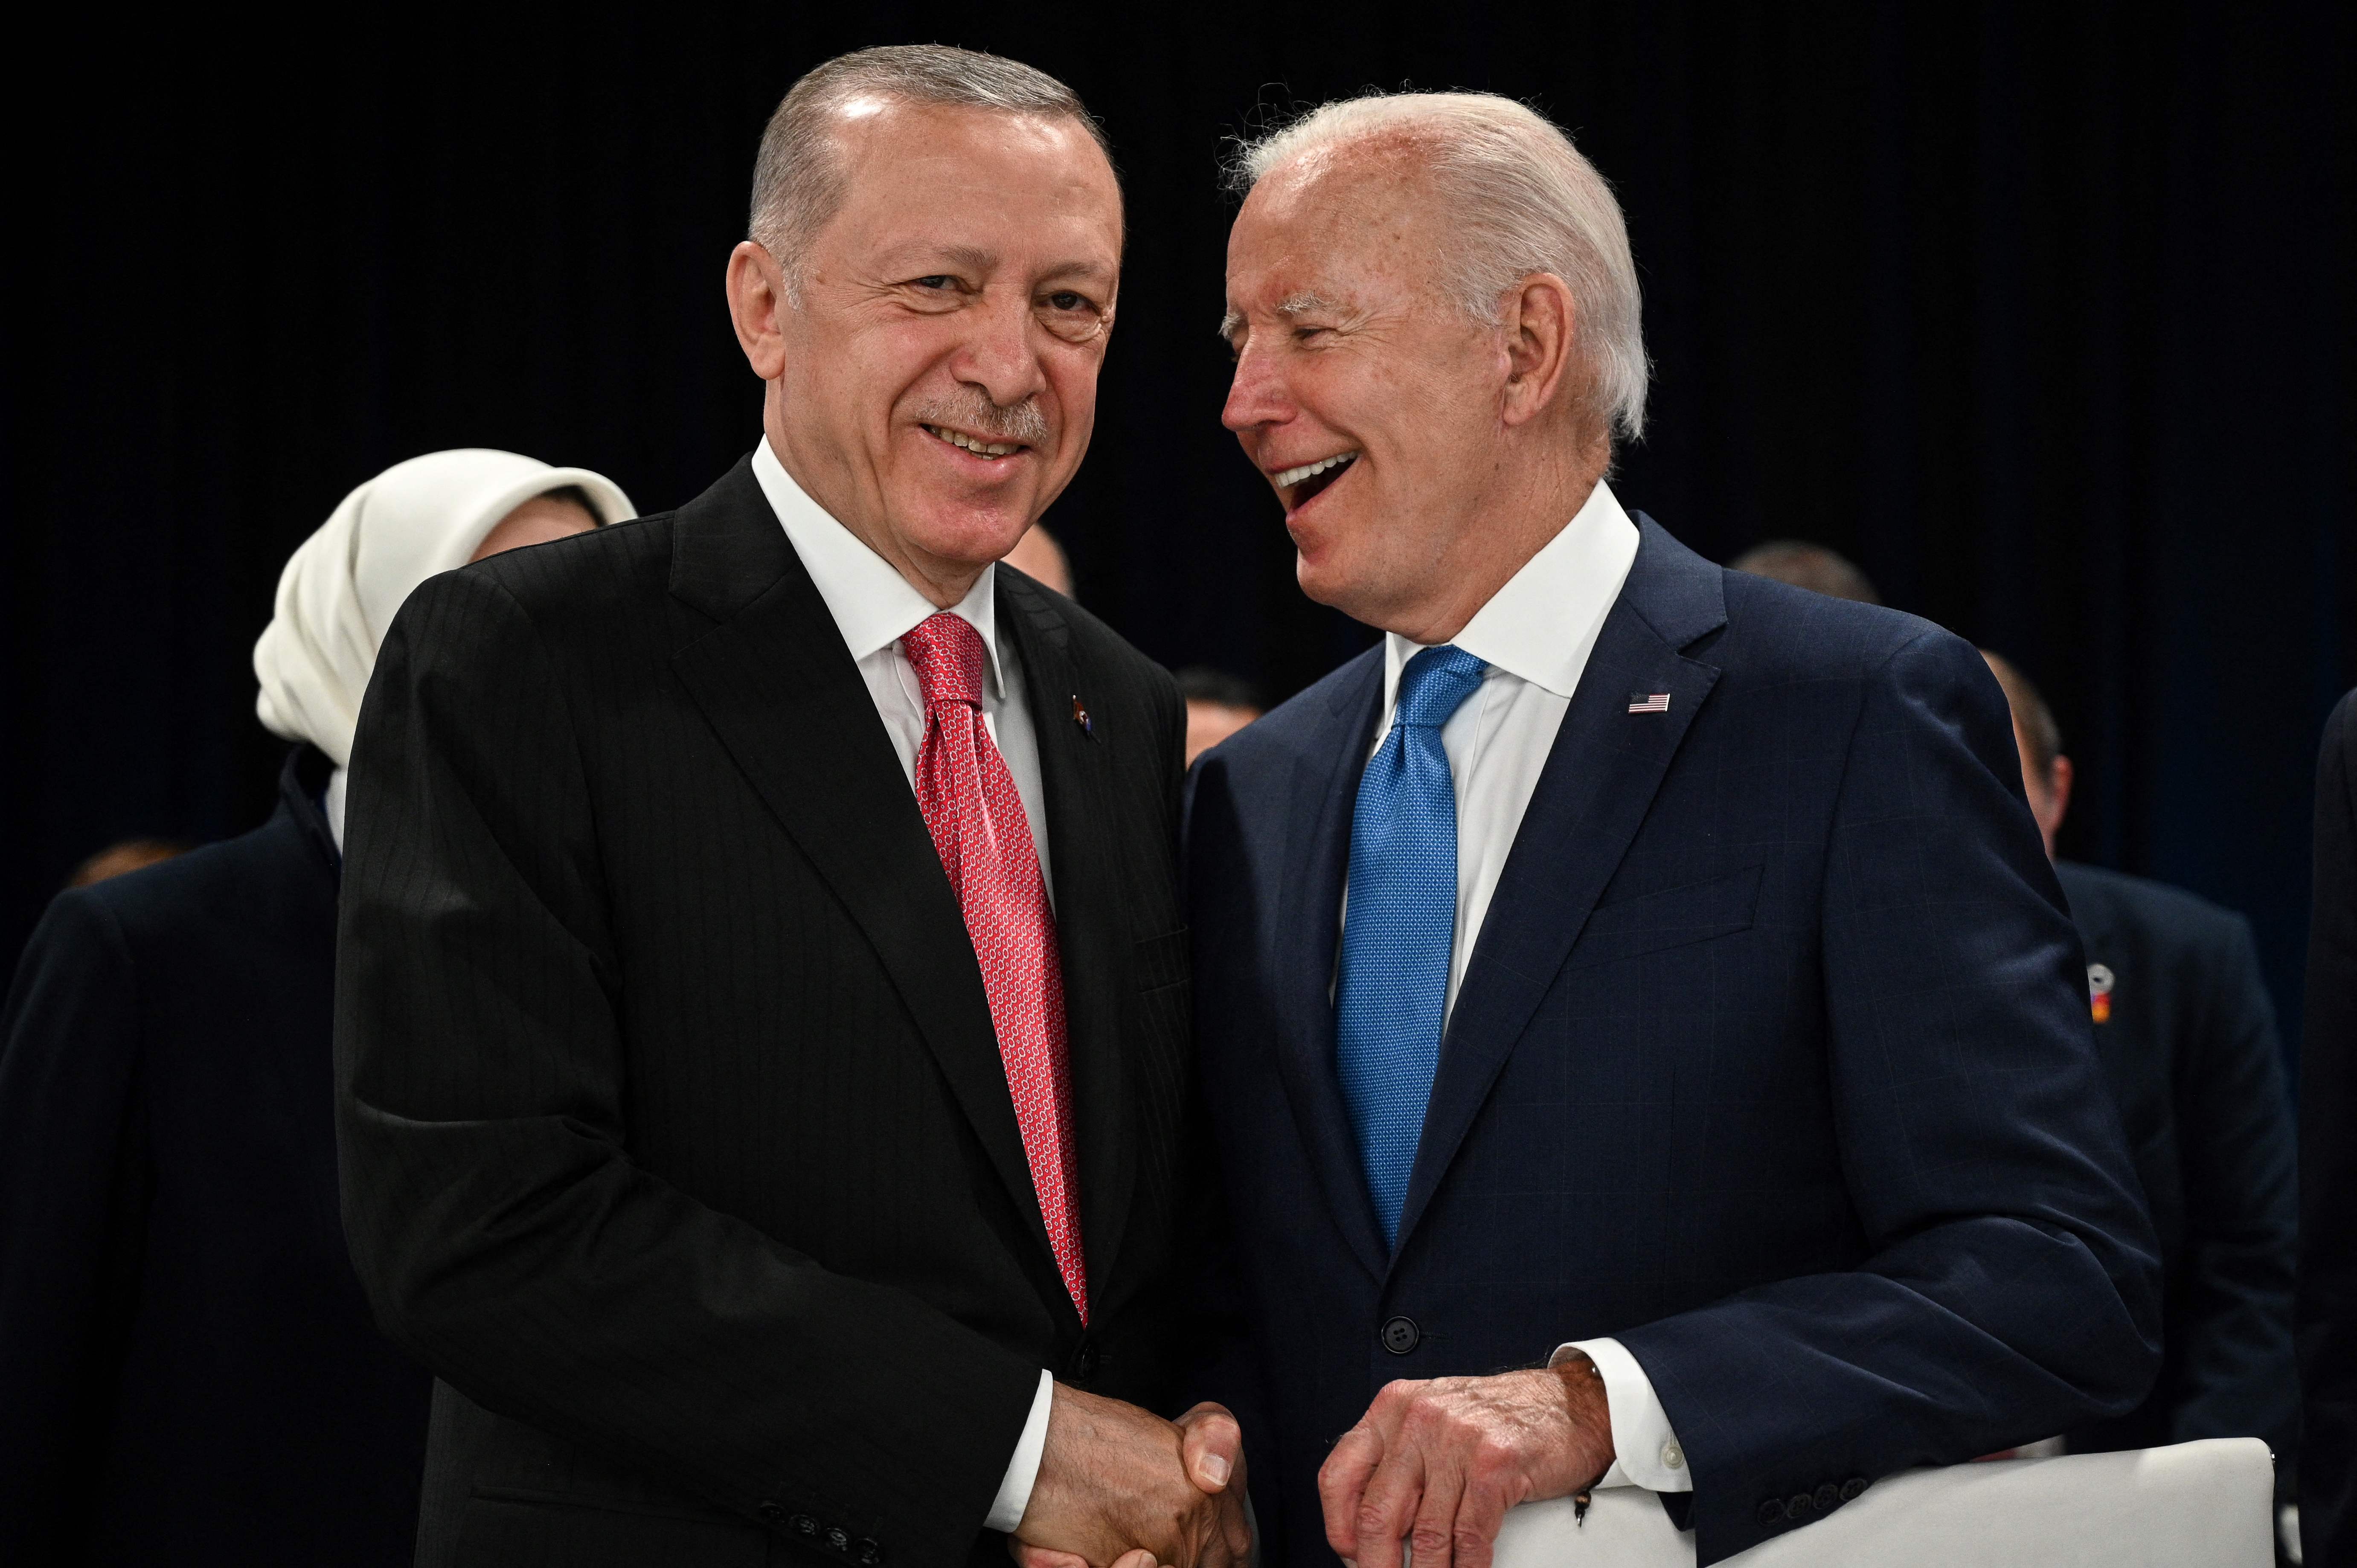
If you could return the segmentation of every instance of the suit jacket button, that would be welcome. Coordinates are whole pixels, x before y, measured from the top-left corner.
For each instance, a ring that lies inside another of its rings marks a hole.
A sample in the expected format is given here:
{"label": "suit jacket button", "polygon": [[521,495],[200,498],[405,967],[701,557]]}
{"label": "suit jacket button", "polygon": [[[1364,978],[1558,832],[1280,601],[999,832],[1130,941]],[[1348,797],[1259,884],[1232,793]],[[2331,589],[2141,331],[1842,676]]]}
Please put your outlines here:
{"label": "suit jacket button", "polygon": [[1854,1500],[1867,1489],[1869,1482],[1863,1477],[1851,1478],[1843,1484],[1839,1490],[1840,1499],[1845,1502]]}
{"label": "suit jacket button", "polygon": [[1093,1378],[1098,1369],[1099,1358],[1097,1348],[1084,1337],[1076,1348],[1070,1363],[1071,1382],[1084,1385]]}
{"label": "suit jacket button", "polygon": [[866,1568],[876,1568],[881,1562],[882,1555],[879,1543],[872,1539],[863,1539],[856,1543],[856,1560]]}
{"label": "suit jacket button", "polygon": [[759,1503],[757,1509],[758,1514],[768,1523],[776,1524],[784,1519],[786,1511],[782,1506],[774,1501],[766,1500]]}
{"label": "suit jacket button", "polygon": [[1813,1496],[1814,1506],[1821,1512],[1830,1512],[1842,1501],[1841,1488],[1835,1483],[1828,1482],[1818,1487]]}
{"label": "suit jacket button", "polygon": [[1788,1500],[1786,1507],[1787,1518],[1801,1519],[1814,1511],[1815,1506],[1813,1494],[1803,1492],[1796,1494]]}
{"label": "suit jacket button", "polygon": [[791,1528],[798,1533],[807,1536],[815,1536],[819,1529],[816,1520],[806,1514],[797,1514],[792,1517],[789,1522]]}
{"label": "suit jacket button", "polygon": [[1421,1331],[1411,1318],[1402,1316],[1393,1317],[1383,1326],[1380,1337],[1383,1348],[1394,1355],[1406,1355],[1414,1351],[1421,1341]]}
{"label": "suit jacket button", "polygon": [[1785,1504],[1781,1499],[1770,1498],[1761,1501],[1758,1509],[1758,1518],[1762,1525],[1772,1525],[1782,1521],[1785,1517]]}

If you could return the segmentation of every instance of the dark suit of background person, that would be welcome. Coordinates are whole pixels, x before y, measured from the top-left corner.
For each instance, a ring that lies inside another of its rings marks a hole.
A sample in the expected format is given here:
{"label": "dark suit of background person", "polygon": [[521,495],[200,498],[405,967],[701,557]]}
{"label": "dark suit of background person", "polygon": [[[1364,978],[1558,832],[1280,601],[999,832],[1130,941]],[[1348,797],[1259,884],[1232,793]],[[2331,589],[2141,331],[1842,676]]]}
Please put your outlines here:
{"label": "dark suit of background person", "polygon": [[2343,696],[2326,724],[2319,766],[2314,844],[2315,874],[2300,1085],[2301,1251],[2297,1319],[2305,1415],[2299,1498],[2305,1563],[2315,1565],[2357,1563],[2357,696]]}
{"label": "dark suit of background person", "polygon": [[[2298,1231],[2294,1126],[2273,1013],[2247,920],[2164,884],[2058,860],[2054,864],[2085,950],[2094,1037],[2160,1241],[2163,1268],[2163,1362],[2150,1395],[2133,1412],[2068,1433],[2067,1447],[2081,1452],[2132,1449],[2213,1437],[2260,1436],[2276,1452],[2278,1497],[2288,1501],[2296,1471],[2298,1397],[2291,1324]],[[1983,653],[2011,706],[2025,793],[2050,855],[2072,798],[2072,768],[2051,711],[2037,686],[1999,655]]]}
{"label": "dark suit of background person", "polygon": [[1567,1339],[1613,1335],[1648,1375],[1683,1448],[1700,1562],[1707,1564],[1815,1518],[1893,1470],[1956,1461],[2128,1408],[2149,1385],[2158,1331],[2154,1247],[2090,1039],[2080,949],[2022,802],[2000,695],[1968,646],[1920,621],[1721,571],[1641,517],[1641,541],[1529,801],[1449,1020],[1394,1251],[1385,1253],[1335,1071],[1332,984],[1353,798],[1383,696],[1383,650],[1363,655],[1206,756],[1191,776],[1187,847],[1200,1058],[1265,1385],[1227,1399],[1244,1419],[1261,1521],[1298,1563],[1326,1560],[1316,1472],[1384,1382],[1534,1365]]}
{"label": "dark suit of background person", "polygon": [[347,1215],[361,1274],[390,1333],[495,1417],[460,1490],[427,1503],[420,1535],[447,1531],[466,1563],[759,1562],[779,1538],[845,1564],[1005,1563],[999,1539],[980,1532],[1041,1374],[1140,1403],[1163,1404],[1185,1330],[1166,1283],[1180,1245],[1178,1164],[1189,1015],[1174,862],[1182,710],[1168,677],[1083,612],[1006,567],[996,568],[1000,647],[1021,671],[1037,738],[1063,964],[1092,1320],[1085,1335],[1047,1242],[973,946],[917,803],[845,641],[747,462],[676,512],[436,579],[395,626],[363,718],[347,882],[339,1024]]}
{"label": "dark suit of background person", "polygon": [[601,478],[503,453],[470,451],[414,458],[355,490],[287,565],[275,618],[256,652],[265,724],[292,738],[274,814],[253,832],[59,897],[27,947],[8,1000],[0,1058],[0,1563],[394,1564],[411,1561],[429,1376],[378,1334],[352,1270],[338,1210],[330,1048],[339,854],[328,804],[382,623],[425,573],[466,561],[527,498],[564,485],[610,516],[629,515],[628,499]]}

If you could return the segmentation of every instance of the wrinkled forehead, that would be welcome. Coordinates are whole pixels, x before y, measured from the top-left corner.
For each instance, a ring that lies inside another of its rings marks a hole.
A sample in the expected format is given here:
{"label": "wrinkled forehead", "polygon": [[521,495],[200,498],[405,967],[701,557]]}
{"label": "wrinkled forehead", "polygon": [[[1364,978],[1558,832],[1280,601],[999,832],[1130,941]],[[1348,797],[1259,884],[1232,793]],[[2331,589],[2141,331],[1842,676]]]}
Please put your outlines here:
{"label": "wrinkled forehead", "polygon": [[1441,269],[1448,236],[1421,177],[1386,158],[1346,156],[1356,149],[1343,147],[1290,161],[1265,177],[1248,195],[1230,235],[1226,304],[1232,312],[1287,317],[1319,309],[1367,307],[1422,292]]}

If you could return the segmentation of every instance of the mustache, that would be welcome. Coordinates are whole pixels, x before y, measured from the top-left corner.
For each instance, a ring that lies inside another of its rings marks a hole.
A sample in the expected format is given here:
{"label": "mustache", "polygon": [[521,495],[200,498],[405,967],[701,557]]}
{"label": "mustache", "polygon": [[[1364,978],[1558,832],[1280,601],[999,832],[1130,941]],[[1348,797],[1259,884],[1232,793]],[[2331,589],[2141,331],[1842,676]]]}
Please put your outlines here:
{"label": "mustache", "polygon": [[910,411],[913,418],[919,423],[950,427],[998,441],[1037,446],[1044,445],[1054,432],[1034,396],[1012,405],[998,405],[978,388],[966,388],[957,396],[931,395]]}

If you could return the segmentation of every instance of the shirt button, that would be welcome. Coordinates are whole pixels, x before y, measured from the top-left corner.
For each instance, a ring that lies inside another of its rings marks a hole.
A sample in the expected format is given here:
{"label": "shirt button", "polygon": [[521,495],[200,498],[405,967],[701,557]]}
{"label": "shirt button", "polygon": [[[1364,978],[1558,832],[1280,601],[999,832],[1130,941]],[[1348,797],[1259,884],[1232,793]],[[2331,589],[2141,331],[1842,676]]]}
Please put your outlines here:
{"label": "shirt button", "polygon": [[1403,1316],[1389,1319],[1382,1327],[1380,1339],[1383,1348],[1395,1355],[1405,1355],[1414,1352],[1420,1341],[1420,1329],[1412,1319]]}
{"label": "shirt button", "polygon": [[1681,1447],[1674,1439],[1664,1443],[1661,1452],[1661,1462],[1663,1466],[1673,1471],[1683,1469],[1685,1462]]}

